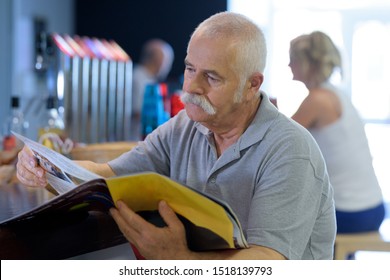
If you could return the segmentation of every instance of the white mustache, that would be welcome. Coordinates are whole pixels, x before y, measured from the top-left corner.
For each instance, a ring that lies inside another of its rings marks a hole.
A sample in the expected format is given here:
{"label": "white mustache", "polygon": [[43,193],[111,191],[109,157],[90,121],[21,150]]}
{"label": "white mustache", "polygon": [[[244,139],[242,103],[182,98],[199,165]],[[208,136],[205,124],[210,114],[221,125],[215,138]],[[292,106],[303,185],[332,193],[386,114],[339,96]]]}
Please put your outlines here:
{"label": "white mustache", "polygon": [[204,96],[195,94],[191,94],[187,92],[183,92],[181,95],[181,100],[183,103],[190,104],[188,103],[196,105],[202,108],[207,114],[212,115],[216,114],[216,110],[212,105]]}

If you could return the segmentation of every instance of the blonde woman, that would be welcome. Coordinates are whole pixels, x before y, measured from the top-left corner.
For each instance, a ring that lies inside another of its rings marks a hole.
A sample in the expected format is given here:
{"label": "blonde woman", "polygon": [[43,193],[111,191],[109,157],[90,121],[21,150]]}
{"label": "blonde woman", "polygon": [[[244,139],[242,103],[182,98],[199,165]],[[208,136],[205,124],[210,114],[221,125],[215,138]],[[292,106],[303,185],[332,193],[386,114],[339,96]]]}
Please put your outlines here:
{"label": "blonde woman", "polygon": [[316,31],[310,34],[300,36],[292,40],[290,46],[290,61],[289,65],[293,74],[293,79],[302,82],[310,92],[292,118],[310,131],[320,147],[326,162],[331,183],[334,187],[337,225],[339,233],[361,232],[378,230],[384,218],[385,212],[381,190],[374,171],[369,147],[364,128],[364,124],[348,97],[342,93],[335,86],[330,83],[330,78],[337,69],[342,73],[341,57],[338,50],[330,38],[322,32]]}

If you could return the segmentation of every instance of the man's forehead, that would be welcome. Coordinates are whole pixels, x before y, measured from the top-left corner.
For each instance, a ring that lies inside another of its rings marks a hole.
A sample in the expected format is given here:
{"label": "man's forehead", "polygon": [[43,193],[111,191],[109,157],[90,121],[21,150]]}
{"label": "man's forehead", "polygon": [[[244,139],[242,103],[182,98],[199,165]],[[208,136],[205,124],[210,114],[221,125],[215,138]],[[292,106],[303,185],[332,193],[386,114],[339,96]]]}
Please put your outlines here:
{"label": "man's forehead", "polygon": [[210,38],[201,38],[199,39],[191,40],[188,49],[186,59],[185,61],[189,63],[194,66],[216,71],[220,68],[230,68],[230,67],[235,56],[233,52],[221,41]]}

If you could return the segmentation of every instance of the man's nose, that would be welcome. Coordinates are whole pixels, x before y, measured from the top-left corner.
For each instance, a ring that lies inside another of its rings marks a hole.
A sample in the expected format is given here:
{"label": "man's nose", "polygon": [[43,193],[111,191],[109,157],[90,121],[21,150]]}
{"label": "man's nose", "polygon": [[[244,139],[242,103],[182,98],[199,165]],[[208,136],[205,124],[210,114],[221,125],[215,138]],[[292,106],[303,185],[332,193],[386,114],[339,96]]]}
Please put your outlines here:
{"label": "man's nose", "polygon": [[196,94],[200,95],[205,94],[205,87],[199,75],[194,75],[191,77],[190,77],[185,78],[183,85],[183,90],[187,92],[192,94]]}

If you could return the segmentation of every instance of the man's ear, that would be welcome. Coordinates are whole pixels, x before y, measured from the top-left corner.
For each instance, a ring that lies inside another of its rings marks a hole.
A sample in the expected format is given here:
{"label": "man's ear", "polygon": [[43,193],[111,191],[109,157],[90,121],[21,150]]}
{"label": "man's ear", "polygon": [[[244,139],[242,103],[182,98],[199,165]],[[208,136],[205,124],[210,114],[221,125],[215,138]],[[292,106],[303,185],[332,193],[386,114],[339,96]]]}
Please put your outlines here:
{"label": "man's ear", "polygon": [[250,92],[250,94],[248,94],[248,98],[253,98],[258,92],[264,80],[264,77],[262,73],[256,72],[250,77],[248,85],[248,89]]}
{"label": "man's ear", "polygon": [[264,78],[263,74],[262,74],[258,72],[254,74],[253,74],[250,79],[251,87],[254,87],[256,92],[258,91],[263,82]]}

